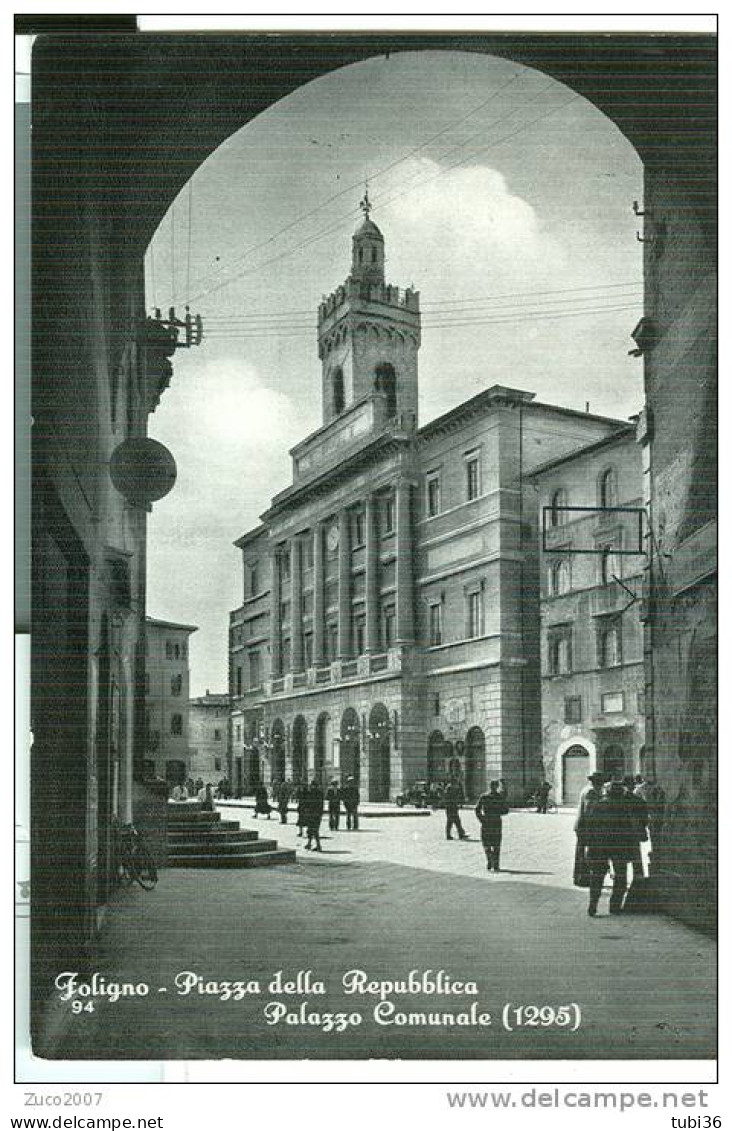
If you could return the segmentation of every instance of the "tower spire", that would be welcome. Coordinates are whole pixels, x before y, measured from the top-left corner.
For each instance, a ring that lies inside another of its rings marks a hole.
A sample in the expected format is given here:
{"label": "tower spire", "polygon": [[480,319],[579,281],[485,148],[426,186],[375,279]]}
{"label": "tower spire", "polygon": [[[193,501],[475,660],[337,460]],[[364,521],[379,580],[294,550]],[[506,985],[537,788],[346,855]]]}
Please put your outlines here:
{"label": "tower spire", "polygon": [[365,184],[365,191],[364,196],[360,202],[360,206],[367,220],[369,219],[369,214],[373,207],[369,199],[368,192],[368,180],[366,177]]}

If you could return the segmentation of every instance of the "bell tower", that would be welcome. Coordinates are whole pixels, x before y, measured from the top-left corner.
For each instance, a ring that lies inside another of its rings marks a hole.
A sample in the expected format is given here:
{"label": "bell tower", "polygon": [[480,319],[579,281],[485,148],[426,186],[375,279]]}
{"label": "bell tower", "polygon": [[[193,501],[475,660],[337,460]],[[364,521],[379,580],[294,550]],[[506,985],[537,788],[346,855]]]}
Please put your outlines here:
{"label": "bell tower", "polygon": [[374,427],[382,427],[392,420],[400,429],[413,430],[417,424],[417,355],[420,344],[419,292],[409,288],[402,290],[385,282],[385,243],[381,231],[370,218],[371,205],[367,190],[360,206],[365,216],[353,235],[351,272],[346,281],[321,303],[318,313],[318,342],[322,368],[323,425],[336,419],[352,406],[370,398],[374,399]]}

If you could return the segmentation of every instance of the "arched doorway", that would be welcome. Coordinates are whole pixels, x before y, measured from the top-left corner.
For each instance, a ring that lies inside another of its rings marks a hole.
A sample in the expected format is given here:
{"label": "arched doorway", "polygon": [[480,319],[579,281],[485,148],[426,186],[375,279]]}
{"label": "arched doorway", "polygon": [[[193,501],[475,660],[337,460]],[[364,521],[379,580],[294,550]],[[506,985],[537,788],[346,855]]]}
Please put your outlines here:
{"label": "arched doorway", "polygon": [[587,783],[587,779],[589,772],[590,757],[588,751],[583,746],[576,744],[571,746],[564,752],[562,760],[563,804],[572,805],[578,802],[581,791]]}
{"label": "arched doorway", "polygon": [[349,777],[353,777],[358,785],[360,778],[360,762],[361,730],[359,717],[354,708],[348,708],[343,715],[341,721],[340,778],[344,783]]}
{"label": "arched doorway", "polygon": [[297,785],[307,780],[307,724],[304,716],[297,716],[293,723],[292,734],[292,779]]}
{"label": "arched doorway", "polygon": [[330,715],[324,712],[317,719],[315,734],[315,757],[314,776],[322,785],[332,769],[332,723]]}
{"label": "arched doorway", "polygon": [[368,736],[369,740],[369,799],[373,801],[385,801],[390,799],[391,773],[389,727],[389,715],[385,706],[379,702],[372,709],[369,716]]}
{"label": "arched doorway", "polygon": [[176,785],[183,784],[186,779],[186,766],[184,761],[180,760],[168,760],[165,765],[166,777],[166,781],[171,788]]}
{"label": "arched doorway", "polygon": [[432,732],[428,740],[427,763],[427,778],[430,783],[439,782],[445,779],[447,775],[446,752],[446,746],[444,737],[441,731],[437,730]]}
{"label": "arched doorway", "polygon": [[272,724],[270,735],[271,739],[271,754],[272,780],[280,782],[284,780],[286,776],[286,754],[285,731],[284,724],[281,719],[276,719]]}
{"label": "arched doorway", "polygon": [[249,760],[248,793],[252,795],[261,781],[261,762],[258,748],[254,746],[250,753]]}
{"label": "arched doorway", "polygon": [[465,744],[465,793],[468,800],[475,800],[486,790],[485,739],[483,731],[478,727],[473,727],[468,731]]}

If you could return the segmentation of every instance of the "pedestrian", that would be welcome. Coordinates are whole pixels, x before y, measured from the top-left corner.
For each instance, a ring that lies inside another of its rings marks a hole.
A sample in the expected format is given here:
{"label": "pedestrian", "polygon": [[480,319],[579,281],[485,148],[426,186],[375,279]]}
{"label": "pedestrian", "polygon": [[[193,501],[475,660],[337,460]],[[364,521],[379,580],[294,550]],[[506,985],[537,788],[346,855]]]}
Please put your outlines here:
{"label": "pedestrian", "polygon": [[297,798],[298,802],[297,817],[298,837],[302,837],[306,826],[307,816],[307,797],[308,787],[306,782],[301,782],[297,787]]}
{"label": "pedestrian", "polygon": [[277,805],[279,793],[280,783],[279,779],[274,779],[272,783],[271,790],[272,801]]}
{"label": "pedestrian", "polygon": [[456,829],[460,840],[468,839],[460,820],[459,807],[464,798],[462,787],[459,781],[453,778],[448,784],[443,795],[446,814],[446,840],[452,840],[451,834],[453,825]]}
{"label": "pedestrian", "polygon": [[583,827],[590,876],[588,914],[595,918],[605,877],[610,866],[613,872],[613,886],[609,904],[610,914],[620,914],[623,909],[623,903],[627,887],[627,866],[633,855],[637,832],[637,817],[627,802],[627,795],[622,782],[613,781],[606,786],[602,796],[587,807]]}
{"label": "pedestrian", "polygon": [[[306,849],[312,849],[316,851],[322,851],[320,839],[320,827],[324,806],[323,792],[318,781],[314,778],[307,790],[306,807],[306,816],[307,840]],[[314,839],[315,845],[311,844]]]}
{"label": "pedestrian", "polygon": [[281,824],[286,825],[287,821],[288,807],[290,795],[290,791],[288,783],[283,780],[278,792],[277,805],[280,815]]}
{"label": "pedestrian", "polygon": [[328,804],[329,824],[330,831],[336,831],[339,829],[341,806],[341,793],[339,783],[337,779],[333,779],[326,793],[326,800]]}
{"label": "pedestrian", "polygon": [[359,827],[359,819],[358,809],[360,801],[360,794],[354,778],[350,776],[341,791],[341,796],[346,812],[346,827],[348,831],[357,831]]}
{"label": "pedestrian", "polygon": [[204,788],[204,784],[203,780],[199,776],[195,783],[195,793],[197,794]]}
{"label": "pedestrian", "polygon": [[637,784],[633,775],[626,775],[623,780],[626,804],[628,805],[636,835],[633,842],[633,851],[630,861],[632,871],[631,886],[640,884],[645,878],[641,844],[648,841],[648,829],[649,817],[647,804],[643,798],[637,794],[636,789]]}
{"label": "pedestrian", "polygon": [[551,784],[544,780],[539,786],[536,794],[537,804],[536,812],[540,814],[547,814],[548,801],[551,790]]}
{"label": "pedestrian", "polygon": [[506,800],[507,792],[503,782],[495,780],[490,783],[489,792],[481,795],[476,805],[475,812],[481,826],[481,838],[486,858],[486,866],[488,871],[500,872],[500,856],[502,837],[502,818],[510,811]]}
{"label": "pedestrian", "polygon": [[255,800],[254,817],[256,818],[260,813],[266,815],[269,821],[271,814],[271,807],[269,803],[267,789],[265,783],[259,783],[255,789]]}
{"label": "pedestrian", "polygon": [[207,783],[205,787],[199,793],[199,798],[201,801],[201,807],[202,811],[213,812],[215,808],[214,802],[213,789],[211,783]]}
{"label": "pedestrian", "polygon": [[171,797],[173,801],[179,802],[188,800],[188,793],[185,785],[181,783],[177,783],[173,788]]}
{"label": "pedestrian", "polygon": [[574,885],[581,887],[588,887],[590,882],[589,867],[586,850],[587,846],[586,833],[588,812],[600,799],[602,795],[602,787],[606,777],[603,773],[596,771],[588,776],[588,785],[584,787],[579,796],[577,814],[574,827],[576,835],[576,846],[574,864]]}

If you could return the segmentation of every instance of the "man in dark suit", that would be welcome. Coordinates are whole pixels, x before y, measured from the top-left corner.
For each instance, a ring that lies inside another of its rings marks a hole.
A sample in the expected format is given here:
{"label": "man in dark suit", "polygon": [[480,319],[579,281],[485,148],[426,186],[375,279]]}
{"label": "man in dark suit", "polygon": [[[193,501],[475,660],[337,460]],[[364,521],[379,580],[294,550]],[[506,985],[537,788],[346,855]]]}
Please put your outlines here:
{"label": "man in dark suit", "polygon": [[507,793],[503,782],[495,780],[490,783],[489,792],[482,794],[477,803],[475,812],[481,825],[481,838],[485,853],[487,870],[500,871],[500,855],[502,839],[502,817],[508,813],[509,809],[506,799]]}
{"label": "man in dark suit", "polygon": [[585,840],[590,877],[588,914],[593,918],[596,914],[605,876],[611,865],[613,872],[613,889],[610,899],[609,910],[611,914],[621,914],[627,886],[627,866],[637,844],[637,818],[628,804],[624,786],[619,782],[611,782],[605,787],[602,797],[587,810],[585,821]]}

